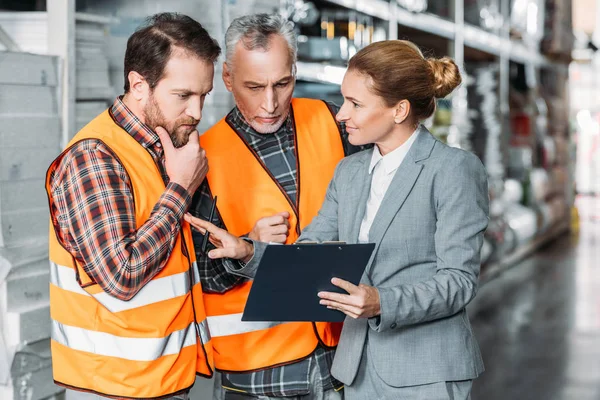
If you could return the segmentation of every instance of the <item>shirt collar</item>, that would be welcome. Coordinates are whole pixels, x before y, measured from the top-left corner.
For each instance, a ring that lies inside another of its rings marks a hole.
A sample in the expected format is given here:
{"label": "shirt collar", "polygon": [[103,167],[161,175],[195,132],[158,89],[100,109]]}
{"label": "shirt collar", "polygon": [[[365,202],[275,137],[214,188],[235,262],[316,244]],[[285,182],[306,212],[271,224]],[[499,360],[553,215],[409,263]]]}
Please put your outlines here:
{"label": "shirt collar", "polygon": [[120,126],[127,132],[139,143],[144,147],[160,152],[161,146],[158,135],[149,127],[140,121],[140,119],[127,107],[123,101],[123,96],[118,96],[109,110],[116,123]]}
{"label": "shirt collar", "polygon": [[378,163],[381,161],[383,170],[384,170],[385,174],[391,174],[397,170],[409,151],[420,131],[418,128],[409,138],[407,141],[400,146],[384,156],[381,154],[377,145],[373,146],[373,151],[369,168],[369,174],[371,174]]}

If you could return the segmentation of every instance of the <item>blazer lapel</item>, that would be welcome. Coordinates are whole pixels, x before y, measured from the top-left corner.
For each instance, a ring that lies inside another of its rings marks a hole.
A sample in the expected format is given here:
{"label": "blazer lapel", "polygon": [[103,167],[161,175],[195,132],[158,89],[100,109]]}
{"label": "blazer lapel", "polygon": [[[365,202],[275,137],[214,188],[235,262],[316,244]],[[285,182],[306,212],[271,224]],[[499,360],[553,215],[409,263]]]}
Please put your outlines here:
{"label": "blazer lapel", "polygon": [[371,177],[368,172],[368,160],[370,160],[372,156],[372,151],[365,151],[363,156],[356,165],[357,168],[351,176],[353,176],[353,182],[351,182],[350,186],[352,193],[352,199],[357,199],[349,202],[349,219],[352,221],[350,225],[350,233],[348,237],[351,243],[358,243],[358,237],[361,223],[364,216],[371,185]]}
{"label": "blazer lapel", "polygon": [[369,235],[369,242],[377,244],[374,253],[376,253],[383,237],[397,212],[399,211],[415,184],[421,172],[423,166],[420,162],[430,155],[436,140],[425,127],[420,126],[419,131],[419,135],[416,139],[403,162],[396,171],[391,183],[383,199],[370,230]]}

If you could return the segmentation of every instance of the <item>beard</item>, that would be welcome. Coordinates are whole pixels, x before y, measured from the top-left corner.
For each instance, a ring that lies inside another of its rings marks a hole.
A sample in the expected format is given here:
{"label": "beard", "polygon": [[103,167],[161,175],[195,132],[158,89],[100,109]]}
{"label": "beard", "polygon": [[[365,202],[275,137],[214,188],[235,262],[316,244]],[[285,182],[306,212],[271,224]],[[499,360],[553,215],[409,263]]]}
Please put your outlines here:
{"label": "beard", "polygon": [[180,148],[184,146],[188,143],[190,135],[195,131],[195,126],[200,122],[190,117],[183,117],[171,123],[168,122],[160,108],[153,94],[151,94],[148,102],[143,111],[145,120],[145,124],[153,130],[160,126],[167,131],[175,148]]}
{"label": "beard", "polygon": [[[279,120],[275,122],[270,124],[260,123],[259,121],[255,120],[253,116],[252,117],[243,106],[239,106],[244,103],[237,101],[236,95],[233,95],[236,105],[245,122],[253,128],[257,132],[260,134],[271,134],[276,132],[279,130],[286,120],[289,112],[284,115],[280,116]],[[270,116],[262,116],[265,117],[272,117]]]}

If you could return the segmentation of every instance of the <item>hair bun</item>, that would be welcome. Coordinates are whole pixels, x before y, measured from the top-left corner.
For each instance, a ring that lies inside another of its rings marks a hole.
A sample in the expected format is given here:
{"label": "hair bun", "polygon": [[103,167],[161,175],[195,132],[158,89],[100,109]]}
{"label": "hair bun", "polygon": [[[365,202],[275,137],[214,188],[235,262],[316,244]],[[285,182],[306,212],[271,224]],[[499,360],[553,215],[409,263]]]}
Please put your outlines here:
{"label": "hair bun", "polygon": [[450,57],[444,57],[439,59],[431,58],[427,60],[433,73],[434,81],[434,96],[437,98],[443,98],[450,94],[453,90],[461,84],[462,80],[459,69],[455,62]]}

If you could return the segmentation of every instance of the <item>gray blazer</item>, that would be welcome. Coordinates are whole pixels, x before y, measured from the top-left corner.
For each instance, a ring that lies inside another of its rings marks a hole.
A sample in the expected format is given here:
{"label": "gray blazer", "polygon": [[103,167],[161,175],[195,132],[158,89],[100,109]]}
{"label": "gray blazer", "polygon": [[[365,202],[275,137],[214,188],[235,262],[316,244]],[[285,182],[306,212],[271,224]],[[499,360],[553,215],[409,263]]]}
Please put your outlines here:
{"label": "gray blazer", "polygon": [[[369,234],[369,240],[377,245],[362,279],[363,283],[376,287],[380,293],[381,316],[367,320],[346,318],[332,370],[333,375],[345,384],[352,384],[356,376],[365,345],[378,375],[388,384],[395,387],[418,385],[442,381],[456,381],[476,378],[484,369],[478,345],[474,337],[465,309],[476,294],[480,267],[480,250],[487,225],[489,204],[486,171],[478,158],[471,153],[448,146],[437,140],[421,125],[419,135],[396,173],[378,211]],[[368,172],[372,151],[365,151],[345,158],[338,164],[321,209],[310,225],[304,229],[299,240],[325,241],[334,239],[356,244],[370,189],[371,177]],[[230,272],[252,277],[265,247],[263,243],[255,243],[255,258],[243,269]]]}

